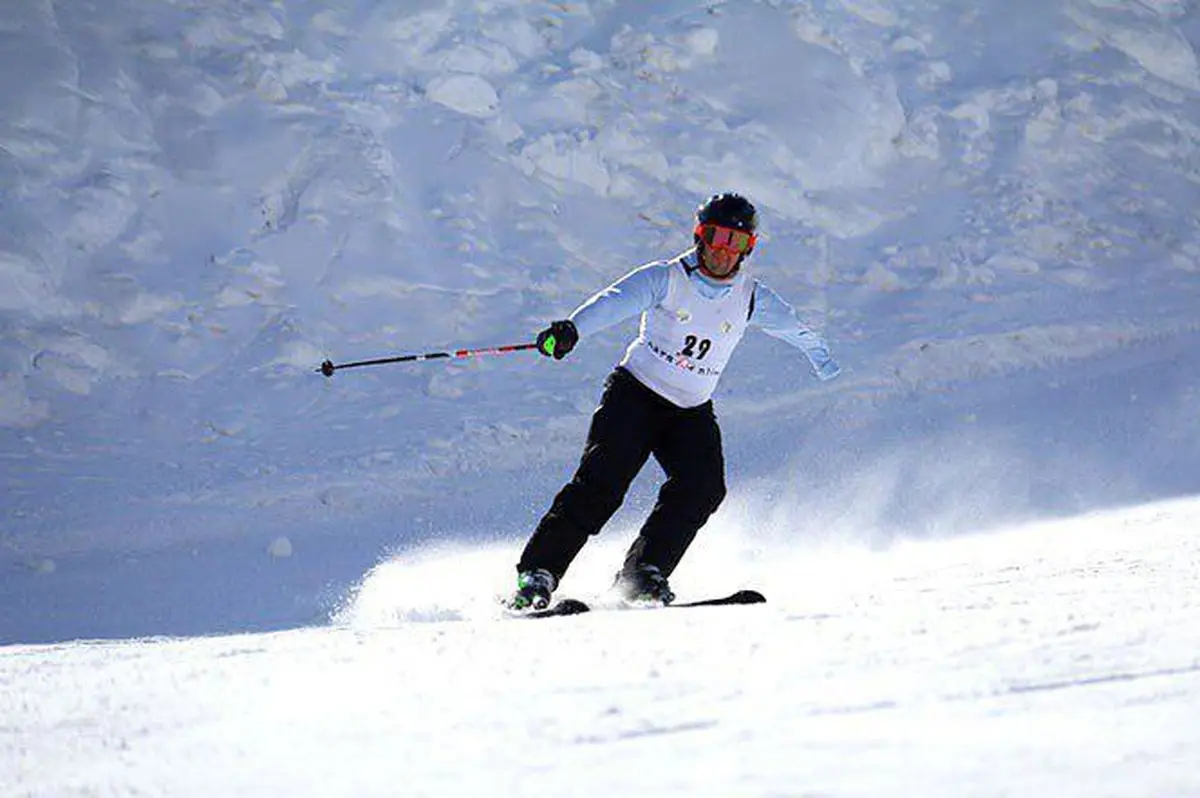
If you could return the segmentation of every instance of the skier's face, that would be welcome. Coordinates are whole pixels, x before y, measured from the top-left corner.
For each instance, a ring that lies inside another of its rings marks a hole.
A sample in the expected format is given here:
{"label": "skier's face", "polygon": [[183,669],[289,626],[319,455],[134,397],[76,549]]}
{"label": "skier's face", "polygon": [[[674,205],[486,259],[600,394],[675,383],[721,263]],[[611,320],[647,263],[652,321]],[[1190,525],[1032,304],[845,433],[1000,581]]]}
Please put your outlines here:
{"label": "skier's face", "polygon": [[737,270],[741,253],[728,249],[719,249],[705,246],[700,249],[703,269],[712,276],[718,279],[726,279],[732,276]]}
{"label": "skier's face", "polygon": [[710,223],[697,223],[694,233],[700,246],[701,265],[706,273],[717,279],[729,279],[736,273],[741,259],[750,253],[754,246],[756,237],[752,232]]}

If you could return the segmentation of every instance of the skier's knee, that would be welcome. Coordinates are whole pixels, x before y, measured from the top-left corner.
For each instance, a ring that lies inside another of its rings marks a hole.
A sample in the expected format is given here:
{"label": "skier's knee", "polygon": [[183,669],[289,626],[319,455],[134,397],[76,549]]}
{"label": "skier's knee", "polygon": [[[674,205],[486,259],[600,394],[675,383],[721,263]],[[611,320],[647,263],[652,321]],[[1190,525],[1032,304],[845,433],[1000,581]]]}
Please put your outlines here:
{"label": "skier's knee", "polygon": [[624,503],[627,493],[628,485],[620,482],[596,485],[591,488],[590,497],[599,511],[608,515],[615,513]]}
{"label": "skier's knee", "polygon": [[602,488],[598,488],[589,493],[584,493],[581,510],[586,517],[590,528],[590,534],[596,534],[600,529],[619,509],[624,501],[625,495],[624,491],[618,490],[606,490]]}
{"label": "skier's knee", "polygon": [[716,511],[723,501],[726,495],[726,486],[723,478],[717,478],[706,485],[702,497],[702,506],[706,517]]}

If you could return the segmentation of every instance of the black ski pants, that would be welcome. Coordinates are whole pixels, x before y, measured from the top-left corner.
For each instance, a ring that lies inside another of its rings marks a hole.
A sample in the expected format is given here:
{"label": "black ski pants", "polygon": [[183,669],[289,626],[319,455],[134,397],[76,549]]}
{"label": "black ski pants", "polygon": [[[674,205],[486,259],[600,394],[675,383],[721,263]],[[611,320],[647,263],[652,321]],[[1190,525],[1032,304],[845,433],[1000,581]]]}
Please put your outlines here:
{"label": "black ski pants", "polygon": [[559,580],[592,534],[596,535],[621,505],[630,485],[652,454],[666,474],[655,505],[628,552],[622,570],[630,570],[641,565],[655,565],[669,577],[702,526],[725,497],[724,462],[720,433],[711,401],[694,408],[680,408],[652,391],[620,366],[608,377],[600,404],[594,412],[581,461],[572,479],[561,489],[525,547],[518,564],[518,571],[545,568]]}

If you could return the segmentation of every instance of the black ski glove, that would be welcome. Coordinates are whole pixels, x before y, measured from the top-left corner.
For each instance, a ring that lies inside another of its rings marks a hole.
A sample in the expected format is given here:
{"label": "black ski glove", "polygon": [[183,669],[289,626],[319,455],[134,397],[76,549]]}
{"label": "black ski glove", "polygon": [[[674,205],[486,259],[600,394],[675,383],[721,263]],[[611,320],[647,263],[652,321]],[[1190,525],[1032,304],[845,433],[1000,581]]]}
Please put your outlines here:
{"label": "black ski glove", "polygon": [[569,320],[551,322],[549,327],[538,334],[536,344],[538,351],[545,356],[551,356],[558,360],[564,358],[575,346],[578,341],[578,332],[573,322]]}

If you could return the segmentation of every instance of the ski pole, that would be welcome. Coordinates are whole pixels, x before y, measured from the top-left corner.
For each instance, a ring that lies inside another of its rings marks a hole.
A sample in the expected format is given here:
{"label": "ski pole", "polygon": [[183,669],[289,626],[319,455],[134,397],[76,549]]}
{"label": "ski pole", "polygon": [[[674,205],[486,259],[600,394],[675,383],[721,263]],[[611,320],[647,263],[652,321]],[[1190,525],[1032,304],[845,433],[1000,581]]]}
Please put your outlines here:
{"label": "ski pole", "polygon": [[475,349],[468,349],[391,357],[338,364],[334,363],[330,360],[325,360],[316,371],[330,378],[337,370],[376,365],[450,358],[457,359],[486,355],[497,355],[518,351],[536,349],[536,343],[519,344]]}

